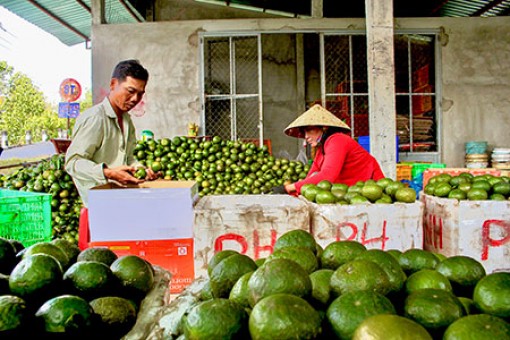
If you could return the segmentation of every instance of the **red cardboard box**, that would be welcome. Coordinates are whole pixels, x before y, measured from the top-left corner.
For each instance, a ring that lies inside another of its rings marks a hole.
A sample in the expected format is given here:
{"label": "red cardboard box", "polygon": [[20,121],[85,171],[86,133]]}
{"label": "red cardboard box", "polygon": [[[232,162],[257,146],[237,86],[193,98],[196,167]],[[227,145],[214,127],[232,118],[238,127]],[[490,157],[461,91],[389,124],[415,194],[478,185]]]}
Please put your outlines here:
{"label": "red cardboard box", "polygon": [[160,266],[172,273],[170,288],[170,294],[178,294],[194,281],[194,245],[193,238],[187,238],[185,239],[151,240],[143,241],[109,241],[93,242],[89,243],[89,247],[106,247],[115,252],[118,256],[131,255],[139,256],[154,265]]}

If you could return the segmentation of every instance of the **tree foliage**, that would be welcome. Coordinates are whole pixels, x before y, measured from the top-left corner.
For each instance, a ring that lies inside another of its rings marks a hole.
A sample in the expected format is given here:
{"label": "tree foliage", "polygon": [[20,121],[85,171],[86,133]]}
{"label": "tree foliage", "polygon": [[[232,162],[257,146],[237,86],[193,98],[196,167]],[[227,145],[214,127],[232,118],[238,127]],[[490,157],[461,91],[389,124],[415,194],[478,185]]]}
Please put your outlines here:
{"label": "tree foliage", "polygon": [[65,119],[59,119],[57,113],[45,100],[43,93],[33,84],[32,80],[22,73],[16,71],[4,61],[0,61],[0,131],[7,131],[10,145],[23,144],[25,141],[26,130],[30,130],[32,135],[32,141],[36,142],[41,140],[41,134],[42,130],[46,130],[51,139],[58,136],[58,129],[67,129],[67,123]]}
{"label": "tree foliage", "polygon": [[80,112],[82,112],[89,108],[93,106],[93,104],[92,91],[88,89],[84,94],[83,98],[79,101],[80,105]]}

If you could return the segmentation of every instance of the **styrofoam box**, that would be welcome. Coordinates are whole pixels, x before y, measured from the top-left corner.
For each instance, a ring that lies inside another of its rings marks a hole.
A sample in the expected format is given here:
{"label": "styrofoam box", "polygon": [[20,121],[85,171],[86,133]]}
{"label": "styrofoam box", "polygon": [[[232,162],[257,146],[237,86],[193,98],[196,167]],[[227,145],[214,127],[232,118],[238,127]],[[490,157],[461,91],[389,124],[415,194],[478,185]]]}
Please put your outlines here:
{"label": "styrofoam box", "polygon": [[197,197],[196,194],[197,186],[195,181],[177,181],[158,180],[145,182],[136,186],[123,187],[110,183],[92,188],[89,192],[89,218],[90,242],[107,241],[125,241],[183,239],[192,238],[193,210],[193,205]]}
{"label": "styrofoam box", "polygon": [[[413,248],[423,249],[423,204],[418,201],[414,203],[374,204],[369,203],[352,205],[326,204],[307,203],[311,205],[312,233],[316,240],[323,248],[334,241],[354,240],[363,244],[368,249],[379,249],[384,250],[395,249],[403,251]],[[305,198],[300,198],[305,201]]]}
{"label": "styrofoam box", "polygon": [[510,201],[460,201],[453,199],[441,198],[421,193],[420,198],[424,203],[425,207],[424,218],[424,248],[447,256],[462,255],[469,256],[482,263],[487,273],[502,271],[510,271]]}
{"label": "styrofoam box", "polygon": [[299,199],[288,195],[220,195],[202,197],[197,203],[194,210],[194,218],[193,231],[195,243],[195,277],[207,276],[207,264],[216,252],[227,249],[235,250],[247,255],[254,259],[263,258],[271,254],[275,243],[278,237],[290,230],[299,229],[310,231],[310,212],[307,204]]}

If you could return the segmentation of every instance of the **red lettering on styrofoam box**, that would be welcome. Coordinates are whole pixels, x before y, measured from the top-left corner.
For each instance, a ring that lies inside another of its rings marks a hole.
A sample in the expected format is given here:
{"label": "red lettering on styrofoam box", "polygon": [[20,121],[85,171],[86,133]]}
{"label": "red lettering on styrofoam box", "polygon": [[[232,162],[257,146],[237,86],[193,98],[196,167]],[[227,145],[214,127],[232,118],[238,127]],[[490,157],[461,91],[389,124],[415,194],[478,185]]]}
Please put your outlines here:
{"label": "red lettering on styrofoam box", "polygon": [[260,243],[260,236],[258,230],[253,230],[253,244],[249,244],[247,238],[241,235],[233,233],[229,233],[218,236],[215,241],[214,246],[214,253],[224,250],[224,242],[232,241],[239,244],[240,248],[239,253],[244,254],[248,252],[250,245],[253,249],[254,255],[255,260],[259,258],[261,253],[264,252],[272,253],[277,239],[277,232],[271,229],[270,244],[262,245]]}
{"label": "red lettering on styrofoam box", "polygon": [[381,250],[385,250],[386,243],[389,239],[386,235],[386,230],[387,222],[385,219],[383,222],[382,228],[382,232],[381,236],[367,239],[367,235],[368,227],[367,223],[365,221],[362,231],[361,238],[360,242],[364,245],[380,243],[380,248]]}
{"label": "red lettering on styrofoam box", "polygon": [[357,226],[353,223],[349,222],[342,222],[337,225],[336,230],[335,240],[337,241],[341,241],[344,234],[343,231],[345,229],[350,229],[350,235],[347,237],[343,238],[343,240],[356,240],[357,234],[358,234],[358,230]]}
{"label": "red lettering on styrofoam box", "polygon": [[[496,220],[485,220],[482,226],[482,249],[481,260],[484,261],[488,260],[489,256],[489,247],[499,247],[504,245],[510,242],[510,221]],[[496,232],[500,232],[501,238],[497,239],[493,238],[493,237]]]}
{"label": "red lettering on styrofoam box", "polygon": [[275,230],[271,230],[271,240],[269,245],[260,245],[260,241],[259,232],[256,230],[253,231],[253,235],[254,245],[253,243],[254,251],[254,259],[259,259],[260,257],[260,253],[264,251],[268,251],[270,255],[272,253],[277,239],[277,234]]}
{"label": "red lettering on styrofoam box", "polygon": [[227,241],[233,241],[237,243],[241,246],[241,250],[239,251],[242,255],[246,253],[248,249],[248,245],[247,241],[245,237],[241,235],[233,233],[226,233],[228,234],[224,234],[217,237],[214,244],[214,249],[215,253],[223,250],[223,243]]}
{"label": "red lettering on styrofoam box", "polygon": [[424,244],[431,246],[436,249],[443,249],[443,222],[442,218],[432,214],[428,214],[430,215],[426,215],[424,223]]}
{"label": "red lettering on styrofoam box", "polygon": [[[358,237],[359,229],[357,225],[351,222],[342,222],[337,225],[335,235],[335,241],[352,240],[356,241]],[[374,244],[380,242],[380,249],[385,251],[386,243],[389,239],[386,234],[387,221],[383,221],[381,232],[381,236],[371,238],[367,238],[368,228],[369,230],[368,223],[364,222],[361,232],[359,242],[364,245],[370,244]],[[349,233],[347,237],[343,237],[345,234],[346,228]]]}

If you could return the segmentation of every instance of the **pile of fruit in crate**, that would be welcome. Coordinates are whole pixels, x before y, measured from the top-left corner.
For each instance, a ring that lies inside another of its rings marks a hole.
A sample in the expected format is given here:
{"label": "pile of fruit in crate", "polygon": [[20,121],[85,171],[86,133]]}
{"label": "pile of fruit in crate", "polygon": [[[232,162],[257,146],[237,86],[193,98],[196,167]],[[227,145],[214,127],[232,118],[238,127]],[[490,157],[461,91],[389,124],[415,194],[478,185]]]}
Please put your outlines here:
{"label": "pile of fruit in crate", "polygon": [[63,238],[76,243],[78,236],[77,230],[78,228],[80,211],[82,206],[82,202],[77,190],[71,177],[64,169],[64,154],[59,154],[31,166],[22,168],[17,170],[5,177],[0,185],[6,189],[32,192],[47,193],[52,195],[51,205],[52,223],[53,228],[52,233],[53,238]]}
{"label": "pile of fruit in crate", "polygon": [[450,198],[460,200],[490,200],[499,201],[510,200],[510,177],[504,176],[496,176],[489,174],[475,176],[467,172],[456,175],[452,175],[447,173],[443,173],[430,178],[424,189],[425,194],[431,195],[439,197]]}
{"label": "pile of fruit in crate", "polygon": [[88,248],[82,251],[75,245],[64,239],[55,239],[50,242],[36,243],[26,248],[16,241],[0,238],[0,334],[14,339],[33,336],[47,338],[61,334],[82,338],[98,336],[102,339],[118,339],[129,331],[135,324],[141,301],[153,287],[155,271],[151,264],[139,257],[132,255],[119,257],[112,251],[107,248]]}
{"label": "pile of fruit in crate", "polygon": [[447,340],[478,339],[509,339],[510,332],[510,272],[486,273],[481,263],[468,256],[445,256],[420,249],[396,250],[369,249],[355,241],[335,241],[322,248],[316,242],[311,234],[302,230],[291,230],[276,240],[273,253],[266,258],[255,260],[234,250],[223,250],[216,253],[208,263],[208,279],[193,296],[182,293],[187,299],[175,299],[173,303],[188,303],[185,314],[177,308],[168,308],[168,314],[162,317],[158,327],[165,326],[164,320],[174,320],[165,331],[166,336],[194,339],[244,338],[259,339],[395,339],[443,339]]}
{"label": "pile of fruit in crate", "polygon": [[309,201],[321,204],[361,204],[366,203],[389,204],[397,202],[406,203],[415,203],[417,194],[414,188],[406,187],[404,183],[387,178],[376,180],[359,181],[354,185],[350,186],[340,183],[332,183],[326,180],[323,180],[316,184],[306,184],[301,187],[301,195]]}
{"label": "pile of fruit in crate", "polygon": [[[135,150],[135,158],[144,165],[161,174],[163,178],[171,180],[195,180],[199,185],[199,192],[201,196],[211,194],[254,194],[269,193],[272,187],[281,185],[287,182],[294,182],[307,176],[309,166],[301,162],[282,158],[277,158],[269,154],[267,146],[257,147],[255,143],[225,140],[216,135],[209,140],[188,138],[179,135],[171,139],[165,138],[157,140],[138,141]],[[147,174],[142,170],[135,175],[142,178]]]}
{"label": "pile of fruit in crate", "polygon": [[[258,147],[253,143],[245,143],[237,141],[228,141],[216,136],[209,140],[188,138],[180,135],[171,139],[165,138],[157,140],[138,140],[134,153],[135,158],[143,165],[151,168],[165,179],[172,180],[195,180],[199,186],[199,195],[238,194],[253,194],[270,193],[272,187],[304,178],[310,167],[298,161],[275,157],[269,154],[267,146]],[[52,194],[51,208],[52,212],[53,238],[64,238],[77,243],[80,210],[82,203],[72,179],[64,169],[64,154],[58,154],[37,164],[20,169],[6,176],[0,177],[0,187],[8,189]],[[134,175],[140,179],[146,176],[145,170],[139,169]]]}

